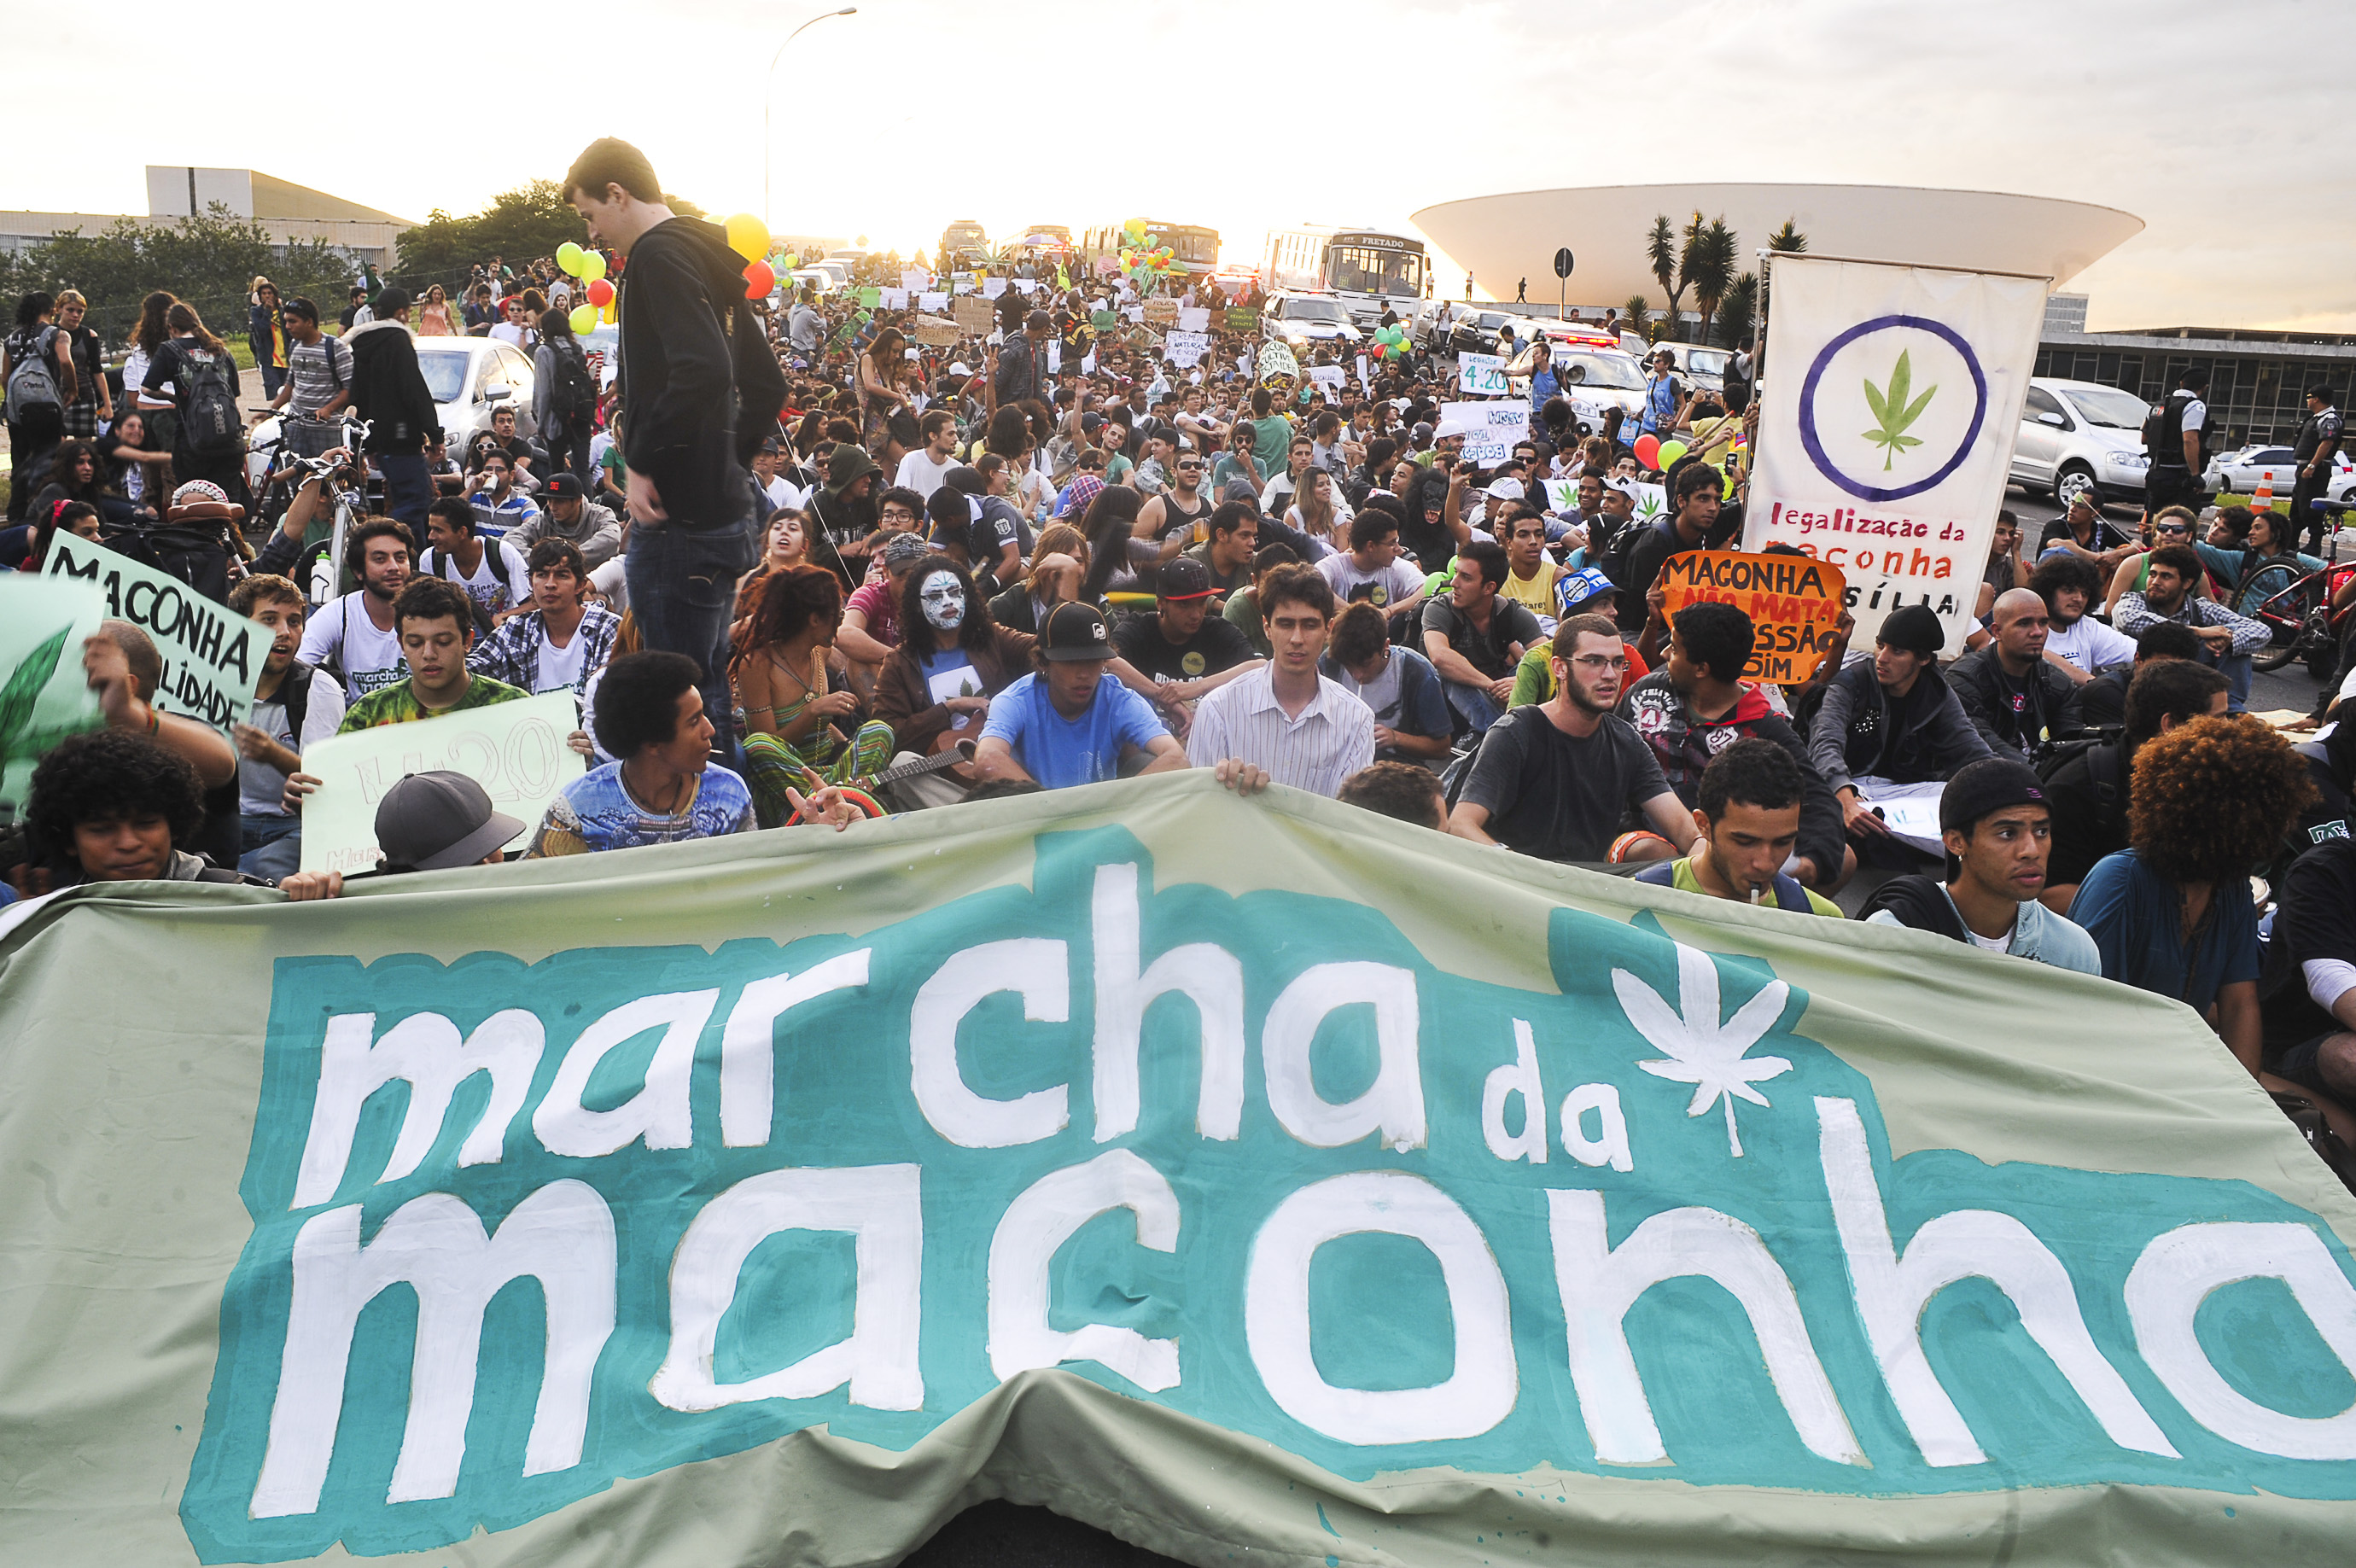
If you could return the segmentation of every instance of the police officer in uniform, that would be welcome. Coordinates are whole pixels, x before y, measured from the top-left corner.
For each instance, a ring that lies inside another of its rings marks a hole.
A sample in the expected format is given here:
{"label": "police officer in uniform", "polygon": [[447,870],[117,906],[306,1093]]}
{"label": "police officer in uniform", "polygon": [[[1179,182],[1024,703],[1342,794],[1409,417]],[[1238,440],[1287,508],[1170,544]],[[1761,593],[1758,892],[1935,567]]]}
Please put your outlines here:
{"label": "police officer in uniform", "polygon": [[2196,365],[2185,370],[2166,402],[2155,410],[2149,426],[2148,450],[2151,461],[2147,478],[2147,520],[2169,505],[2182,504],[2198,510],[2203,502],[2199,477],[2205,464],[2204,448],[2208,413],[2204,399],[2211,374],[2206,368]]}
{"label": "police officer in uniform", "polygon": [[2306,530],[2308,553],[2320,555],[2328,525],[2325,514],[2312,509],[2312,502],[2325,496],[2335,471],[2342,428],[2342,417],[2333,405],[2332,388],[2319,382],[2307,389],[2308,416],[2297,433],[2294,448],[2297,474],[2292,500],[2292,514],[2296,523]]}

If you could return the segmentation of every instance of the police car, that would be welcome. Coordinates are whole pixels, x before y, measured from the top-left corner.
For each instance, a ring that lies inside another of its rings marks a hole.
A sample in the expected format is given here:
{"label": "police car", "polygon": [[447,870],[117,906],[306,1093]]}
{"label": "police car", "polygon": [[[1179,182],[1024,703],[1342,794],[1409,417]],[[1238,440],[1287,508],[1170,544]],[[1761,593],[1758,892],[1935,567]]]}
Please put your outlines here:
{"label": "police car", "polygon": [[[2279,443],[2260,443],[2212,457],[2202,475],[2203,487],[2211,494],[2225,493],[2245,496],[2254,494],[2262,480],[2270,479],[2270,488],[2278,496],[2287,496],[2296,484],[2299,464],[2291,446]],[[2344,452],[2336,456],[2334,472],[2326,493],[2335,501],[2349,500],[2356,492],[2356,466]]]}

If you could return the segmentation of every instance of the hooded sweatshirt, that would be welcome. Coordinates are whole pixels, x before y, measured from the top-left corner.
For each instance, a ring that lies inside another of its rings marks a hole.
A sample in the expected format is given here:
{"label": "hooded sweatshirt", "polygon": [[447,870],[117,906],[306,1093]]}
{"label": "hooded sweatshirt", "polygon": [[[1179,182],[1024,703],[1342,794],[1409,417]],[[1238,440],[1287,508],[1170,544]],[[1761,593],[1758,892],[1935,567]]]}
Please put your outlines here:
{"label": "hooded sweatshirt", "polygon": [[355,413],[372,426],[365,446],[369,453],[389,456],[422,455],[431,435],[440,433],[440,414],[420,369],[413,339],[408,327],[397,319],[373,320],[356,326],[342,336],[353,358],[351,398]]}
{"label": "hooded sweatshirt", "polygon": [[1713,720],[1696,715],[1662,669],[1639,679],[1622,697],[1618,711],[1651,747],[1668,784],[1688,808],[1698,805],[1700,777],[1711,760],[1738,740],[1756,736],[1780,744],[1803,771],[1804,788],[1796,852],[1828,872],[1841,865],[1845,842],[1844,818],[1836,795],[1812,763],[1806,746],[1788,720],[1774,711],[1758,686],[1743,687],[1734,706]]}
{"label": "hooded sweatshirt", "polygon": [[698,219],[673,218],[647,231],[633,248],[620,279],[619,389],[625,410],[621,443],[627,467],[651,479],[671,520],[681,527],[713,528],[744,521],[750,511],[749,463],[786,402],[787,385],[758,319],[744,299],[744,263],[727,246],[724,229]]}

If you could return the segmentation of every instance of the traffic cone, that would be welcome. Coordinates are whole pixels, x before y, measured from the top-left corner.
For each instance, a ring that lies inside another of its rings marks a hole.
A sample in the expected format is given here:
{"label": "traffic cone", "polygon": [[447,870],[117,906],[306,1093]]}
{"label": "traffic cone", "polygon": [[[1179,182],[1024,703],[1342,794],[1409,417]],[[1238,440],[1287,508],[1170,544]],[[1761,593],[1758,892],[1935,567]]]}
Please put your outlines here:
{"label": "traffic cone", "polygon": [[2270,510],[2272,507],[2273,485],[2271,470],[2264,470],[2261,475],[2260,480],[2253,498],[2252,508],[2254,512]]}

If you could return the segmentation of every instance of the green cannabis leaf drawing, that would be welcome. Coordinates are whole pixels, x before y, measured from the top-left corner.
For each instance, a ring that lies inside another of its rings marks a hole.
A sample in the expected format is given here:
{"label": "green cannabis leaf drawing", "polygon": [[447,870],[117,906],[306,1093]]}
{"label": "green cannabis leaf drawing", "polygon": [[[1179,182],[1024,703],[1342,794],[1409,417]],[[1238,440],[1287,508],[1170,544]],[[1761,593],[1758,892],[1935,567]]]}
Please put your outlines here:
{"label": "green cannabis leaf drawing", "polygon": [[1938,389],[1934,384],[1910,403],[1911,370],[1909,353],[1901,349],[1884,389],[1877,389],[1869,379],[1863,382],[1864,395],[1878,422],[1878,428],[1861,432],[1868,442],[1885,450],[1884,472],[1890,472],[1896,453],[1922,444],[1921,440],[1904,433],[1922,412]]}
{"label": "green cannabis leaf drawing", "polygon": [[41,643],[16,668],[0,688],[0,755],[28,754],[20,743],[28,738],[34,707],[39,694],[55,673],[72,629],[70,624]]}

